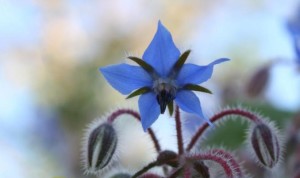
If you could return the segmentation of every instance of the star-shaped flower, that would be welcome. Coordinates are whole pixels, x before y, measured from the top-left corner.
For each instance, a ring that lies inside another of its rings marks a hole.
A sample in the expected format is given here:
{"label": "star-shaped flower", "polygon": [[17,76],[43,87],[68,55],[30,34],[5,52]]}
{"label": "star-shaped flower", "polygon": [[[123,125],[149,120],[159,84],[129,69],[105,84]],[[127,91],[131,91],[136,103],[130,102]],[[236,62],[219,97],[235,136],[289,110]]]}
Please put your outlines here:
{"label": "star-shaped flower", "polygon": [[136,66],[127,64],[118,64],[100,68],[101,72],[109,83],[113,87],[121,93],[125,95],[130,95],[126,98],[130,98],[134,96],[141,95],[138,102],[142,125],[144,130],[147,130],[155,121],[158,117],[160,113],[164,113],[167,106],[172,114],[174,100],[179,107],[186,112],[193,113],[204,119],[210,123],[208,119],[203,115],[199,99],[191,90],[212,93],[207,89],[198,85],[196,85],[208,80],[212,74],[214,65],[230,60],[226,58],[219,59],[205,66],[200,66],[193,64],[184,64],[191,50],[189,50],[181,54],[177,47],[175,45],[169,31],[168,31],[159,20],[157,31],[152,41],[144,53],[141,59],[137,57],[128,57],[140,66]]}

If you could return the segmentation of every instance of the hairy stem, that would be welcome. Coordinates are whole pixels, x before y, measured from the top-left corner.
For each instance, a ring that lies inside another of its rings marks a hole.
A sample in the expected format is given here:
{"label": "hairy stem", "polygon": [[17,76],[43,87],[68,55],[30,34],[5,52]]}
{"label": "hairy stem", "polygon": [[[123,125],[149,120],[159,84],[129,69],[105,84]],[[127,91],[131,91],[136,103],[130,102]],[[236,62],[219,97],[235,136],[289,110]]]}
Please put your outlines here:
{"label": "hairy stem", "polygon": [[233,156],[229,153],[221,149],[214,149],[210,151],[212,152],[210,153],[217,154],[221,154],[227,161],[228,159],[228,162],[231,166],[234,171],[238,177],[242,178],[243,177],[243,173],[240,167],[240,166]]}
{"label": "hairy stem", "polygon": [[178,154],[181,155],[184,153],[183,137],[182,134],[182,127],[180,117],[179,107],[177,106],[176,105],[175,114],[176,128],[177,138],[178,150]]}
{"label": "hairy stem", "polygon": [[[245,118],[257,124],[262,122],[260,118],[254,114],[248,111],[236,108],[237,109],[228,109],[224,110],[217,114],[216,114],[210,118],[210,120],[212,123],[217,121],[223,118],[225,118],[225,116],[234,115],[243,116],[240,118]],[[188,145],[186,149],[188,151],[190,151],[196,143],[199,138],[201,137],[204,132],[209,126],[209,124],[208,123],[204,123],[203,125],[199,127],[199,128],[192,138]]]}
{"label": "hairy stem", "polygon": [[187,159],[195,161],[199,160],[203,161],[204,160],[208,160],[213,161],[219,164],[223,168],[224,172],[228,178],[233,178],[234,176],[234,171],[228,163],[228,161],[222,157],[222,155],[213,154],[209,153],[204,153],[202,154],[196,154],[189,156],[187,154],[186,159]]}
{"label": "hairy stem", "polygon": [[[119,118],[120,115],[127,114],[132,116],[139,121],[141,120],[141,118],[138,112],[135,111],[130,109],[119,109],[114,112],[112,113],[111,114],[107,119],[107,120],[109,123],[113,123],[117,118]],[[147,133],[148,133],[150,137],[154,144],[155,148],[158,154],[161,150],[161,147],[157,138],[155,134],[151,128],[149,128]]]}

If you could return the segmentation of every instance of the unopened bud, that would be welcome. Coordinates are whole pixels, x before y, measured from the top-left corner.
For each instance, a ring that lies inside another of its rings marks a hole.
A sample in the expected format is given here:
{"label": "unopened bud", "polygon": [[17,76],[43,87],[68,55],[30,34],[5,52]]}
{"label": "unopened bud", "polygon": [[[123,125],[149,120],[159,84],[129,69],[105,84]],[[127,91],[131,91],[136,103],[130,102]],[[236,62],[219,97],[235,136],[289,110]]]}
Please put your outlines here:
{"label": "unopened bud", "polygon": [[256,71],[250,79],[246,89],[247,90],[247,94],[251,97],[256,97],[260,95],[264,90],[265,89],[268,82],[270,73],[270,69],[272,65],[268,64],[265,66],[264,66]]}
{"label": "unopened bud", "polygon": [[262,165],[271,168],[273,168],[279,160],[280,151],[280,148],[277,135],[273,132],[272,131],[268,125],[262,123],[255,126],[252,132],[251,139],[251,143],[257,158]]}
{"label": "unopened bud", "polygon": [[195,163],[194,161],[193,167],[196,172],[197,170],[197,174],[194,173],[193,172],[193,176],[195,174],[195,176],[197,175],[199,177],[206,178],[210,178],[209,170],[207,166],[205,165],[203,161],[196,161]]}
{"label": "unopened bud", "polygon": [[157,164],[160,165],[167,164],[173,167],[177,167],[178,165],[178,157],[177,153],[176,153],[172,151],[167,150],[165,151],[160,152],[157,158]]}
{"label": "unopened bud", "polygon": [[88,147],[84,150],[86,150],[84,154],[84,159],[86,171],[87,173],[91,173],[96,174],[103,173],[105,169],[109,167],[109,166],[112,162],[112,159],[115,155],[115,153],[117,145],[117,141],[118,141],[116,132],[113,126],[109,123],[102,123],[98,125],[100,126],[92,126],[93,128],[86,134],[88,134],[86,140],[85,146]]}

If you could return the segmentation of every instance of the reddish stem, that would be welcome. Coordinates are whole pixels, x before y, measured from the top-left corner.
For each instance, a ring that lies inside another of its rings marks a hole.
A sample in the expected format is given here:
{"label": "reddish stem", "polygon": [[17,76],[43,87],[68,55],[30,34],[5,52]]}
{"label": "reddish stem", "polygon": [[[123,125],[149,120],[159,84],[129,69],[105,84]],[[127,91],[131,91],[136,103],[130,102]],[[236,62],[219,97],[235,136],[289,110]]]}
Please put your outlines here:
{"label": "reddish stem", "polygon": [[231,166],[234,171],[238,177],[243,177],[243,174],[239,164],[237,162],[231,154],[221,149],[215,149],[211,150],[211,153],[216,154],[221,154],[227,161],[228,159],[229,164],[231,164]]}
{"label": "reddish stem", "polygon": [[191,170],[189,166],[185,166],[184,169],[184,178],[191,178]]}
{"label": "reddish stem", "polygon": [[175,114],[176,128],[177,136],[178,150],[178,154],[180,155],[184,153],[183,137],[182,134],[182,127],[180,117],[179,107],[177,106],[176,105]]}
{"label": "reddish stem", "polygon": [[[129,109],[119,109],[114,112],[112,113],[111,114],[107,119],[107,120],[109,123],[113,123],[118,117],[119,119],[119,116],[124,114],[128,114],[132,116],[139,121],[141,121],[141,119],[139,113],[133,110]],[[155,134],[151,128],[149,128],[147,133],[149,134],[154,144],[155,148],[158,154],[161,150],[161,148],[158,140]]]}
{"label": "reddish stem", "polygon": [[206,153],[202,154],[198,154],[189,156],[186,156],[186,160],[187,159],[195,161],[199,160],[203,161],[204,160],[208,160],[213,161],[219,164],[223,167],[224,171],[228,178],[233,178],[234,176],[233,170],[232,169],[228,163],[221,155],[217,155],[210,153]]}
{"label": "reddish stem", "polygon": [[[226,109],[215,115],[210,118],[210,120],[212,123],[217,121],[229,115],[235,115],[242,116],[242,118],[245,118],[257,124],[262,122],[256,115],[248,111],[240,109]],[[199,127],[199,128],[192,138],[187,147],[186,150],[189,151],[191,150],[197,141],[204,132],[208,127],[209,125],[208,123],[204,123],[203,125]]]}

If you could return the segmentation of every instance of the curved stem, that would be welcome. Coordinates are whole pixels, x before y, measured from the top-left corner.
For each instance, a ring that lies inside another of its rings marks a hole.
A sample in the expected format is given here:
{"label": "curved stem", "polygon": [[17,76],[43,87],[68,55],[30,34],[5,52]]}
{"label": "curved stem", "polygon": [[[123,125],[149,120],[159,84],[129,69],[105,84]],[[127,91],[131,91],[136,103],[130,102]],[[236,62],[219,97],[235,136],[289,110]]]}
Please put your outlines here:
{"label": "curved stem", "polygon": [[155,161],[150,163],[149,164],[139,171],[135,173],[132,177],[132,178],[136,178],[141,175],[145,173],[150,169],[156,166],[157,166],[157,162]]}
{"label": "curved stem", "polygon": [[[118,117],[119,119],[119,116],[124,114],[128,114],[132,116],[139,121],[141,120],[141,118],[138,112],[135,111],[130,109],[119,109],[114,112],[112,113],[111,114],[107,119],[107,120],[109,123],[113,123]],[[154,144],[155,148],[158,154],[161,150],[161,148],[158,140],[155,134],[151,128],[149,128],[147,133],[151,136],[150,137]]]}
{"label": "curved stem", "polygon": [[212,152],[210,153],[217,154],[221,154],[227,161],[228,159],[228,163],[232,165],[231,166],[234,171],[238,177],[243,177],[243,173],[241,169],[239,164],[238,163],[231,154],[221,149],[214,149],[210,151]]}
{"label": "curved stem", "polygon": [[184,153],[183,137],[182,136],[182,127],[180,117],[179,107],[176,104],[175,114],[176,128],[177,138],[178,150],[178,154],[181,155]]}
{"label": "curved stem", "polygon": [[189,156],[186,156],[186,160],[187,159],[195,161],[199,160],[203,161],[204,160],[208,160],[213,161],[219,164],[223,169],[225,173],[228,178],[233,178],[234,176],[234,172],[228,163],[222,156],[222,155],[213,154],[209,153],[205,153],[201,154],[197,154]]}
{"label": "curved stem", "polygon": [[[212,123],[217,121],[229,115],[235,115],[242,116],[242,118],[245,118],[257,124],[262,122],[261,119],[254,114],[248,111],[240,109],[226,109],[215,115],[210,118],[210,120]],[[204,132],[209,126],[209,124],[208,123],[204,123],[203,125],[199,127],[199,128],[192,138],[187,147],[186,150],[189,151],[191,150],[197,141],[202,135]]]}

